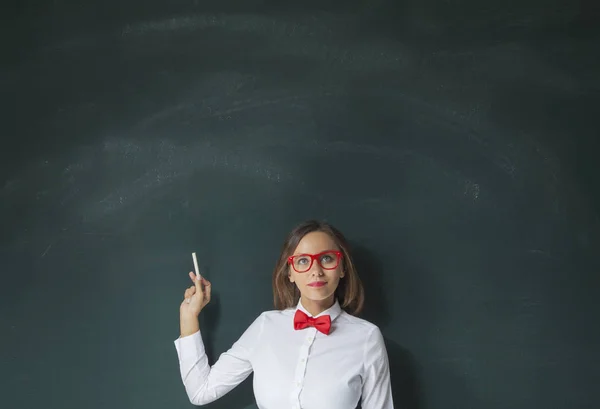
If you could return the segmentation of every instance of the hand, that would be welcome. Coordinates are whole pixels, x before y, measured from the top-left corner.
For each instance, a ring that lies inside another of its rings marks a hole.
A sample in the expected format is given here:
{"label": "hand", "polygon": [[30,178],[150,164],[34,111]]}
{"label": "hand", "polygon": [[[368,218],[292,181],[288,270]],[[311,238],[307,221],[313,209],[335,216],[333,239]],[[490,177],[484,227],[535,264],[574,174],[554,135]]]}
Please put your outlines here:
{"label": "hand", "polygon": [[189,276],[194,284],[185,290],[184,299],[180,306],[180,315],[193,316],[197,317],[203,308],[210,302],[211,296],[211,283],[202,277],[200,281],[196,279],[194,272],[190,272]]}

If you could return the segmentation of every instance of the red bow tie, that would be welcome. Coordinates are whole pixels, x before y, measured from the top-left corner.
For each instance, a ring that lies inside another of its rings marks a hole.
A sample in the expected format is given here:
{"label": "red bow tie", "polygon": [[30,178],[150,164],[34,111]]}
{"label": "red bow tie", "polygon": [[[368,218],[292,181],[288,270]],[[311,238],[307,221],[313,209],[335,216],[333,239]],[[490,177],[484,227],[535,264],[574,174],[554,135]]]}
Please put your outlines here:
{"label": "red bow tie", "polygon": [[328,336],[330,330],[331,324],[331,320],[329,315],[324,315],[317,318],[309,317],[307,314],[300,310],[296,310],[294,318],[294,327],[296,330],[303,329],[309,327],[315,327],[319,331]]}

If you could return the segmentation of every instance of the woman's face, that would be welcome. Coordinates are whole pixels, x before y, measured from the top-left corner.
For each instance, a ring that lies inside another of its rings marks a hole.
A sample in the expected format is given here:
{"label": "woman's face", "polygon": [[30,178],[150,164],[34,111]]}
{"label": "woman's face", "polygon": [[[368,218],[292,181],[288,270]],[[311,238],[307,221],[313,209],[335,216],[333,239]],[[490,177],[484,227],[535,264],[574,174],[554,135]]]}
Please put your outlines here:
{"label": "woman's face", "polygon": [[[328,302],[333,301],[334,294],[340,279],[343,275],[343,266],[340,249],[337,246],[332,238],[327,234],[322,232],[311,232],[304,236],[293,253],[293,264],[289,266],[289,278],[298,288],[304,302]],[[311,256],[317,256],[312,259]]]}

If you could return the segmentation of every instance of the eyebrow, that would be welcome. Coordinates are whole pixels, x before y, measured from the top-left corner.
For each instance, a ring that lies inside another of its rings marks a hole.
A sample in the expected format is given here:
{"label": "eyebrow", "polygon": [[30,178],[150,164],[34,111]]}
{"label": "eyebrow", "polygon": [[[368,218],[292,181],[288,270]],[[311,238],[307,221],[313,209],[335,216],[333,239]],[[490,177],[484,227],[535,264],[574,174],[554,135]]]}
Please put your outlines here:
{"label": "eyebrow", "polygon": [[297,253],[293,253],[292,256],[301,255],[315,255],[320,254],[325,252],[334,251],[343,251],[335,248],[330,248],[328,249],[323,250],[313,253],[305,252]]}

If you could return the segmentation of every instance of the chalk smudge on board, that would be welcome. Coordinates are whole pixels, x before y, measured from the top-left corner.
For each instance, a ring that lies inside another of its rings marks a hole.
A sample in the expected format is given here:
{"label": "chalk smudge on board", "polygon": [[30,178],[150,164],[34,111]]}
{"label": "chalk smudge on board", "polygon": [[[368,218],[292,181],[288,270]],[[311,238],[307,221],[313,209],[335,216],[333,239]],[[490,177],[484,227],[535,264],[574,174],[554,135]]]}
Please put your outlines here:
{"label": "chalk smudge on board", "polygon": [[515,165],[513,160],[504,155],[503,155],[495,159],[495,164],[505,171],[505,172],[513,178],[515,177],[516,171],[516,165]]}
{"label": "chalk smudge on board", "polygon": [[480,188],[479,184],[475,183],[470,180],[466,180],[464,184],[464,195],[476,200],[479,198],[480,192]]}
{"label": "chalk smudge on board", "polygon": [[16,190],[19,184],[19,180],[15,179],[11,180],[6,181],[3,187],[0,191],[0,196],[4,196],[9,194]]}
{"label": "chalk smudge on board", "polygon": [[51,245],[50,243],[42,254],[41,256],[42,258],[47,254],[50,249],[52,245],[52,242]]}
{"label": "chalk smudge on board", "polygon": [[247,177],[256,178],[277,183],[292,179],[291,174],[284,172],[279,165],[262,157],[259,153],[246,149],[243,153],[222,148],[209,141],[200,142],[189,146],[179,145],[171,141],[163,139],[148,143],[142,143],[131,139],[119,138],[112,138],[105,141],[97,161],[111,164],[111,171],[131,175],[130,180],[121,180],[121,184],[107,194],[88,209],[89,217],[99,214],[108,214],[145,196],[147,192],[204,169],[220,169],[237,171]]}

